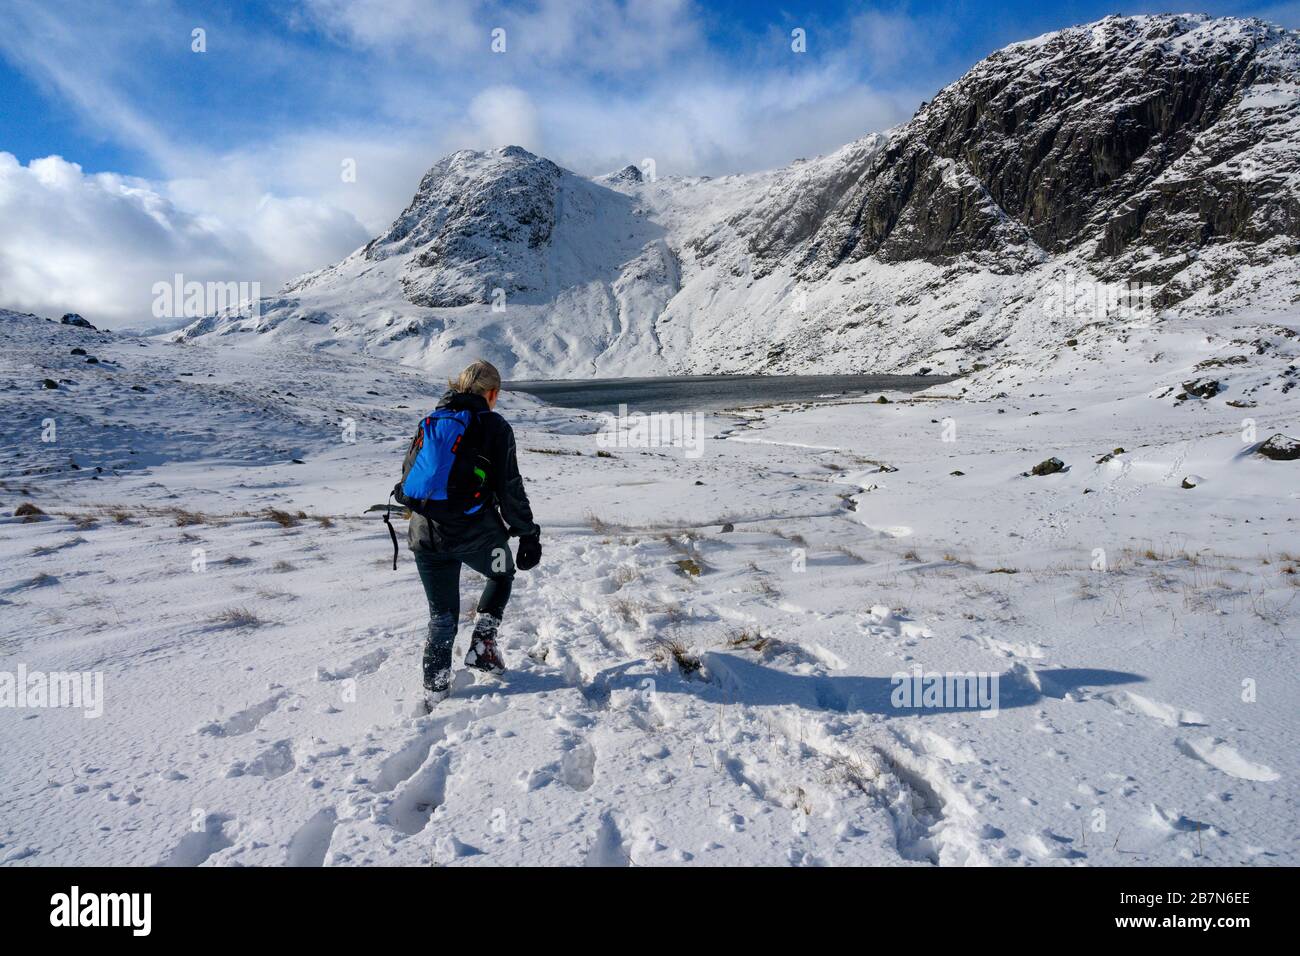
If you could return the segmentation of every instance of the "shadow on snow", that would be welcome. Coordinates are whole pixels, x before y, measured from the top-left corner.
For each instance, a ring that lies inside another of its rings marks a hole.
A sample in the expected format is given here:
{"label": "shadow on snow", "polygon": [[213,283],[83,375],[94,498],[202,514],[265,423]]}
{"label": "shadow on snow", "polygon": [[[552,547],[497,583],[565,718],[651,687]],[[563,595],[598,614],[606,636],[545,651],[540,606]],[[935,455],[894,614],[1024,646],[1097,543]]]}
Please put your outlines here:
{"label": "shadow on snow", "polygon": [[[760,707],[789,705],[841,713],[865,713],[888,717],[977,712],[987,709],[972,701],[938,706],[894,706],[894,693],[898,683],[890,676],[799,675],[778,670],[734,654],[711,651],[702,657],[710,679],[687,679],[659,671],[638,669],[647,665],[645,661],[628,661],[602,671],[576,687],[593,708],[604,708],[615,690],[692,695],[708,703],[741,704]],[[1029,707],[1047,698],[1059,699],[1085,688],[1144,682],[1146,678],[1134,673],[1095,668],[1070,668],[1031,670],[1018,666],[991,676],[997,677],[997,710]],[[479,684],[467,689],[464,696],[474,698],[500,693],[504,696],[546,693],[576,686],[557,671],[515,671],[505,681]]]}

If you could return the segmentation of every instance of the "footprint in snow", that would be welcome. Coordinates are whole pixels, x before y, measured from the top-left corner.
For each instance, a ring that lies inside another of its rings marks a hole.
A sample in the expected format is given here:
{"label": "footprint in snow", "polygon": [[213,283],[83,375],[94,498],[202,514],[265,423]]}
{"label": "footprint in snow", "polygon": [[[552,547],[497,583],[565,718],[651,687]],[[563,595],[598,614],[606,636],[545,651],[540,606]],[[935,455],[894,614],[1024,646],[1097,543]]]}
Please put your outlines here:
{"label": "footprint in snow", "polygon": [[1177,707],[1128,691],[1119,690],[1098,694],[1099,698],[1125,712],[1139,716],[1151,718],[1169,727],[1190,726],[1208,726],[1208,720],[1197,712],[1183,710]]}
{"label": "footprint in snow", "polygon": [[289,696],[288,690],[281,690],[267,699],[239,711],[227,718],[210,722],[195,729],[197,734],[221,737],[240,736],[255,730],[268,715],[276,710]]}
{"label": "footprint in snow", "polygon": [[1026,643],[1007,641],[985,635],[974,635],[965,635],[966,639],[971,640],[990,653],[1000,657],[1016,659],[1041,660],[1045,658],[1045,646],[1030,642]]}
{"label": "footprint in snow", "polygon": [[286,865],[293,867],[312,867],[323,866],[327,858],[332,838],[337,825],[337,814],[333,807],[327,807],[317,812],[295,831],[286,846]]}
{"label": "footprint in snow", "polygon": [[199,866],[215,853],[233,846],[235,842],[227,832],[231,828],[235,818],[229,815],[217,813],[206,814],[199,825],[201,829],[186,833],[177,843],[172,850],[158,865],[170,867],[192,867]]}
{"label": "footprint in snow", "polygon": [[318,666],[315,677],[317,681],[324,682],[358,678],[375,672],[389,657],[388,651],[381,649],[376,649],[335,670],[331,670]]}
{"label": "footprint in snow", "polygon": [[226,771],[226,777],[231,778],[246,775],[259,776],[269,780],[279,777],[293,770],[297,765],[294,754],[292,741],[285,739],[277,741],[259,753],[251,761],[237,761]]}
{"label": "footprint in snow", "polygon": [[1236,749],[1221,738],[1213,737],[1205,737],[1195,740],[1177,739],[1174,744],[1183,754],[1198,760],[1230,776],[1240,779],[1261,782],[1272,782],[1280,779],[1281,775],[1266,765],[1252,761],[1241,755]]}

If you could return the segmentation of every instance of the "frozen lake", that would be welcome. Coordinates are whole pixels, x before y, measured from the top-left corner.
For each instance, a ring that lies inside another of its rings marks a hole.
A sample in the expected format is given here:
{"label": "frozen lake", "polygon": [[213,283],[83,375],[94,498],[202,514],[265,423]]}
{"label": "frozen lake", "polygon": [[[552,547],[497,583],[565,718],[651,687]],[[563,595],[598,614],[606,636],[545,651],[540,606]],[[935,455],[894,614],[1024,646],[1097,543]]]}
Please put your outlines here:
{"label": "frozen lake", "polygon": [[523,392],[555,405],[592,411],[616,413],[621,403],[633,410],[667,412],[678,411],[714,410],[822,398],[873,397],[884,391],[914,392],[952,380],[953,376],[881,375],[825,375],[797,376],[727,375],[506,382],[504,388]]}

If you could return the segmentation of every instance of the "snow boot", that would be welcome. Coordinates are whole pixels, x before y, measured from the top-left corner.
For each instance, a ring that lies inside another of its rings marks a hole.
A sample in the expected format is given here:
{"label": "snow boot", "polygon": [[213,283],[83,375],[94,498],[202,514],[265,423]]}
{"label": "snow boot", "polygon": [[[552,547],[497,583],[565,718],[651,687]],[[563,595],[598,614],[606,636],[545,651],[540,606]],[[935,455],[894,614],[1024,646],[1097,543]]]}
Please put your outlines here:
{"label": "snow boot", "polygon": [[451,672],[450,668],[438,670],[434,675],[430,683],[424,690],[424,702],[426,713],[432,712],[434,706],[449,697],[451,685]]}
{"label": "snow boot", "polygon": [[506,668],[497,646],[497,631],[500,624],[500,619],[489,614],[480,614],[473,633],[470,638],[469,648],[465,660],[466,666],[494,674],[502,674]]}

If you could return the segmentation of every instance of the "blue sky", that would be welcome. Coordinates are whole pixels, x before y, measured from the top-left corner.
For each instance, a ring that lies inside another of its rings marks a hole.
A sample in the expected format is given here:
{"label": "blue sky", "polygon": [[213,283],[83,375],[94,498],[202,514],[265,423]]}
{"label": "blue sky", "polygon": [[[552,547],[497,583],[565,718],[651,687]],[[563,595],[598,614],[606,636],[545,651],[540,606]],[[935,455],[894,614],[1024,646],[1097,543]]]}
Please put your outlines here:
{"label": "blue sky", "polygon": [[[99,86],[103,95],[144,118],[160,135],[219,153],[239,148],[241,142],[278,137],[286,128],[364,131],[385,125],[410,130],[463,118],[476,92],[502,84],[596,97],[626,98],[686,76],[734,84],[799,81],[834,68],[837,87],[895,95],[897,101],[863,118],[899,122],[923,98],[955,79],[981,57],[1009,42],[1117,12],[1182,12],[1185,3],[1115,6],[1109,2],[851,2],[768,3],[721,0],[705,3],[646,3],[669,11],[644,32],[633,14],[607,15],[603,9],[630,11],[641,3],[580,1],[515,3],[318,0],[270,3],[127,2],[92,4],[55,0],[0,0],[12,28],[0,42],[0,147],[24,162],[56,153],[92,172],[113,171],[154,178],[169,173],[165,156],[118,115],[78,96],[76,85]],[[1218,15],[1259,15],[1300,28],[1300,3],[1204,2],[1193,9]],[[683,171],[716,173],[794,158],[720,150],[716,156],[695,156]],[[637,45],[637,37],[664,50],[617,58],[583,46]],[[789,31],[797,26],[808,31],[808,53],[796,58],[789,49]],[[507,29],[507,53],[491,54],[489,31],[499,24]],[[202,56],[191,52],[190,30],[206,29],[209,49]],[[587,148],[557,159],[580,167],[601,157]],[[597,10],[592,16],[535,16],[548,8]],[[814,153],[832,146],[813,133]]]}
{"label": "blue sky", "polygon": [[[45,310],[78,306],[141,325],[136,290],[149,276],[173,267],[201,278],[278,282],[341,257],[383,227],[407,202],[424,169],[450,150],[518,143],[582,173],[600,173],[653,156],[659,175],[746,172],[813,155],[908,119],[918,104],[1003,44],[1113,13],[1182,12],[1184,3],[1115,8],[1110,2],[764,2],[664,0],[289,0],[222,4],[167,0],[0,0],[0,224],[11,237],[0,241],[0,305]],[[1198,13],[1259,16],[1300,28],[1300,3],[1202,2]],[[45,221],[39,233],[21,235],[23,247],[44,244],[44,259],[15,264],[14,222]],[[792,53],[791,29],[806,30],[807,53]],[[491,51],[491,30],[505,29],[506,52]],[[206,30],[206,52],[191,51],[195,28]],[[344,161],[356,162],[355,183],[339,177]],[[139,274],[121,264],[128,249]]]}

